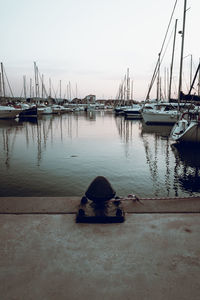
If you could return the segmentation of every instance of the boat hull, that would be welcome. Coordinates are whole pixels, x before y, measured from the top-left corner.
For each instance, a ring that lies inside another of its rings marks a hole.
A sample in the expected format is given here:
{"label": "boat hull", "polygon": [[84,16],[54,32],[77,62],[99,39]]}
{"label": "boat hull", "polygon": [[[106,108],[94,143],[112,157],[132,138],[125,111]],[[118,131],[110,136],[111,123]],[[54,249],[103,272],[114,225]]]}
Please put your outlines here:
{"label": "boat hull", "polygon": [[142,119],[142,117],[141,113],[133,112],[126,112],[125,110],[125,117],[131,119]]}
{"label": "boat hull", "polygon": [[20,112],[22,111],[20,110],[12,109],[8,110],[10,109],[7,109],[3,110],[5,109],[0,109],[0,119],[15,119]]}
{"label": "boat hull", "polygon": [[33,108],[26,109],[21,112],[20,111],[19,118],[37,118],[38,116],[38,111],[36,107],[31,107]]}
{"label": "boat hull", "polygon": [[175,112],[163,113],[157,113],[149,111],[147,112],[143,111],[142,114],[143,119],[146,124],[172,124],[176,123],[179,117],[179,114]]}
{"label": "boat hull", "polygon": [[172,130],[171,136],[172,140],[176,141],[177,142],[197,143],[200,143],[200,123],[198,122],[191,122],[183,131],[182,133],[181,130],[179,134],[177,127],[179,125],[175,125],[175,126]]}

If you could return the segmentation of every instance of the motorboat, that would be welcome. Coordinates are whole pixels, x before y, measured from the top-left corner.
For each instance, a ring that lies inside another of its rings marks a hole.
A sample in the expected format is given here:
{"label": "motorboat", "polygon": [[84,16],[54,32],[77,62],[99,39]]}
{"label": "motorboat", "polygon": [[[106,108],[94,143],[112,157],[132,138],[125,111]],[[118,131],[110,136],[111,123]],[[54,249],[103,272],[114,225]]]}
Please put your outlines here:
{"label": "motorboat", "polygon": [[15,108],[11,106],[0,106],[0,119],[15,119],[22,110],[18,108]]}
{"label": "motorboat", "polygon": [[131,106],[116,106],[114,109],[115,114],[120,115],[124,114],[124,111],[129,108],[131,108]]}
{"label": "motorboat", "polygon": [[200,114],[197,110],[196,112],[192,111],[194,112],[187,112],[183,113],[180,119],[173,127],[170,136],[173,141],[178,142],[187,142],[200,143]]}
{"label": "motorboat", "polygon": [[142,119],[142,115],[141,113],[142,109],[141,105],[137,104],[132,104],[134,105],[130,108],[124,109],[124,113],[126,118],[137,119]]}
{"label": "motorboat", "polygon": [[43,107],[42,115],[48,115],[53,113],[52,107],[48,106],[47,105],[44,109]]}
{"label": "motorboat", "polygon": [[61,109],[60,105],[54,104],[53,103],[52,108],[53,114],[60,114],[61,113]]}

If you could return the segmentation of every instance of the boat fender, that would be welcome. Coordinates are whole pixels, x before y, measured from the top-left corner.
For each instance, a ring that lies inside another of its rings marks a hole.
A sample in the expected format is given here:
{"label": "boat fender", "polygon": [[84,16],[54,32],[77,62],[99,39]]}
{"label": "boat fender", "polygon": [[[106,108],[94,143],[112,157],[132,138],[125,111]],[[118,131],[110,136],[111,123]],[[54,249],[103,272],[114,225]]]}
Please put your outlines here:
{"label": "boat fender", "polygon": [[189,112],[186,112],[182,114],[181,119],[181,120],[184,119],[184,116],[189,114],[187,113]]}

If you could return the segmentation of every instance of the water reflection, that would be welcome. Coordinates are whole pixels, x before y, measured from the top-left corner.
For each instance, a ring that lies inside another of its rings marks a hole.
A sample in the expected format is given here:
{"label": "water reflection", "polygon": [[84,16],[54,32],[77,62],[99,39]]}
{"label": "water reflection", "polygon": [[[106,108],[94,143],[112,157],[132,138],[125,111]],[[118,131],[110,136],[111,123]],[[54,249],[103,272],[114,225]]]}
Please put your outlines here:
{"label": "water reflection", "polygon": [[[7,195],[11,194],[9,187],[12,181],[13,190],[12,195],[49,196],[81,195],[90,182],[95,176],[100,175],[108,177],[114,187],[120,191],[119,195],[126,195],[132,192],[142,197],[183,196],[200,193],[199,171],[200,167],[199,148],[184,147],[172,145],[169,136],[172,126],[158,126],[146,125],[139,120],[126,119],[120,116],[115,117],[113,114],[102,111],[89,111],[57,116],[52,115],[44,116],[36,120],[0,120],[0,184],[5,187],[0,195]],[[26,180],[26,187],[22,186]]]}
{"label": "water reflection", "polygon": [[0,120],[0,129],[1,133],[0,142],[3,148],[3,153],[1,154],[4,154],[1,160],[4,159],[5,166],[9,169],[10,165],[10,159],[13,151],[17,133],[21,130],[20,123],[15,120]]}
{"label": "water reflection", "polygon": [[169,137],[172,127],[173,126],[163,125],[148,125],[143,122],[142,125],[142,129],[141,133],[142,135],[145,134],[151,134],[157,136],[165,137]]}
{"label": "water reflection", "polygon": [[115,116],[116,124],[118,131],[119,134],[121,138],[125,144],[129,143],[132,139],[133,133],[133,125],[134,121],[125,119],[123,116]]}
{"label": "water reflection", "polygon": [[176,179],[184,190],[191,192],[189,193],[200,192],[200,155],[199,157],[200,146],[196,145],[188,145],[176,144],[172,144],[172,146],[171,147],[176,159],[175,170],[175,175]]}

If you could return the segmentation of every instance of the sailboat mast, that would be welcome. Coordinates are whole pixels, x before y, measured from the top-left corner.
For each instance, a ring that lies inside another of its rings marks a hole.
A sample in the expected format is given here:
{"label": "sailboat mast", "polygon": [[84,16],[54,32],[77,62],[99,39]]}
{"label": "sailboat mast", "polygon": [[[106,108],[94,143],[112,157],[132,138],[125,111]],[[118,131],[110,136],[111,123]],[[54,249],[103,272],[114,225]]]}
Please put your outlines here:
{"label": "sailboat mast", "polygon": [[181,49],[180,66],[179,80],[178,97],[178,109],[180,105],[180,99],[181,101],[180,97],[182,88],[182,75],[183,59],[184,45],[185,29],[186,14],[186,10],[187,0],[184,0],[184,4],[183,21],[183,26],[181,34],[182,32],[182,42]]}
{"label": "sailboat mast", "polygon": [[133,100],[133,79],[131,82],[131,100]]}
{"label": "sailboat mast", "polygon": [[24,74],[23,78],[24,92],[24,97],[26,101],[26,76]]}
{"label": "sailboat mast", "polygon": [[51,97],[51,78],[49,78],[49,97]]}
{"label": "sailboat mast", "polygon": [[2,81],[2,85],[3,93],[3,97],[5,97],[5,88],[4,75],[3,63],[1,61],[1,67]]}
{"label": "sailboat mast", "polygon": [[42,99],[44,99],[44,75],[42,73]]}
{"label": "sailboat mast", "polygon": [[190,87],[192,84],[192,63],[193,57],[192,59],[192,54],[189,56],[191,56],[190,63]]}
{"label": "sailboat mast", "polygon": [[32,78],[30,78],[30,99],[32,96]]}
{"label": "sailboat mast", "polygon": [[168,97],[168,101],[170,101],[171,97],[171,92],[172,78],[173,68],[174,58],[175,44],[176,40],[177,24],[177,20],[178,22],[177,18],[175,22],[174,37],[173,45],[172,56],[170,70],[170,75],[169,88]]}
{"label": "sailboat mast", "polygon": [[60,100],[61,98],[61,79],[60,81]]}
{"label": "sailboat mast", "polygon": [[127,68],[127,101],[129,101],[130,95],[129,82],[130,82],[129,77],[129,68]]}
{"label": "sailboat mast", "polygon": [[35,77],[35,93],[36,99],[39,95],[39,91],[38,80],[38,69],[35,61],[34,64],[34,71],[35,75],[34,73]]}
{"label": "sailboat mast", "polygon": [[158,66],[157,81],[157,103],[160,99],[160,54],[162,53],[159,53],[158,56]]}

